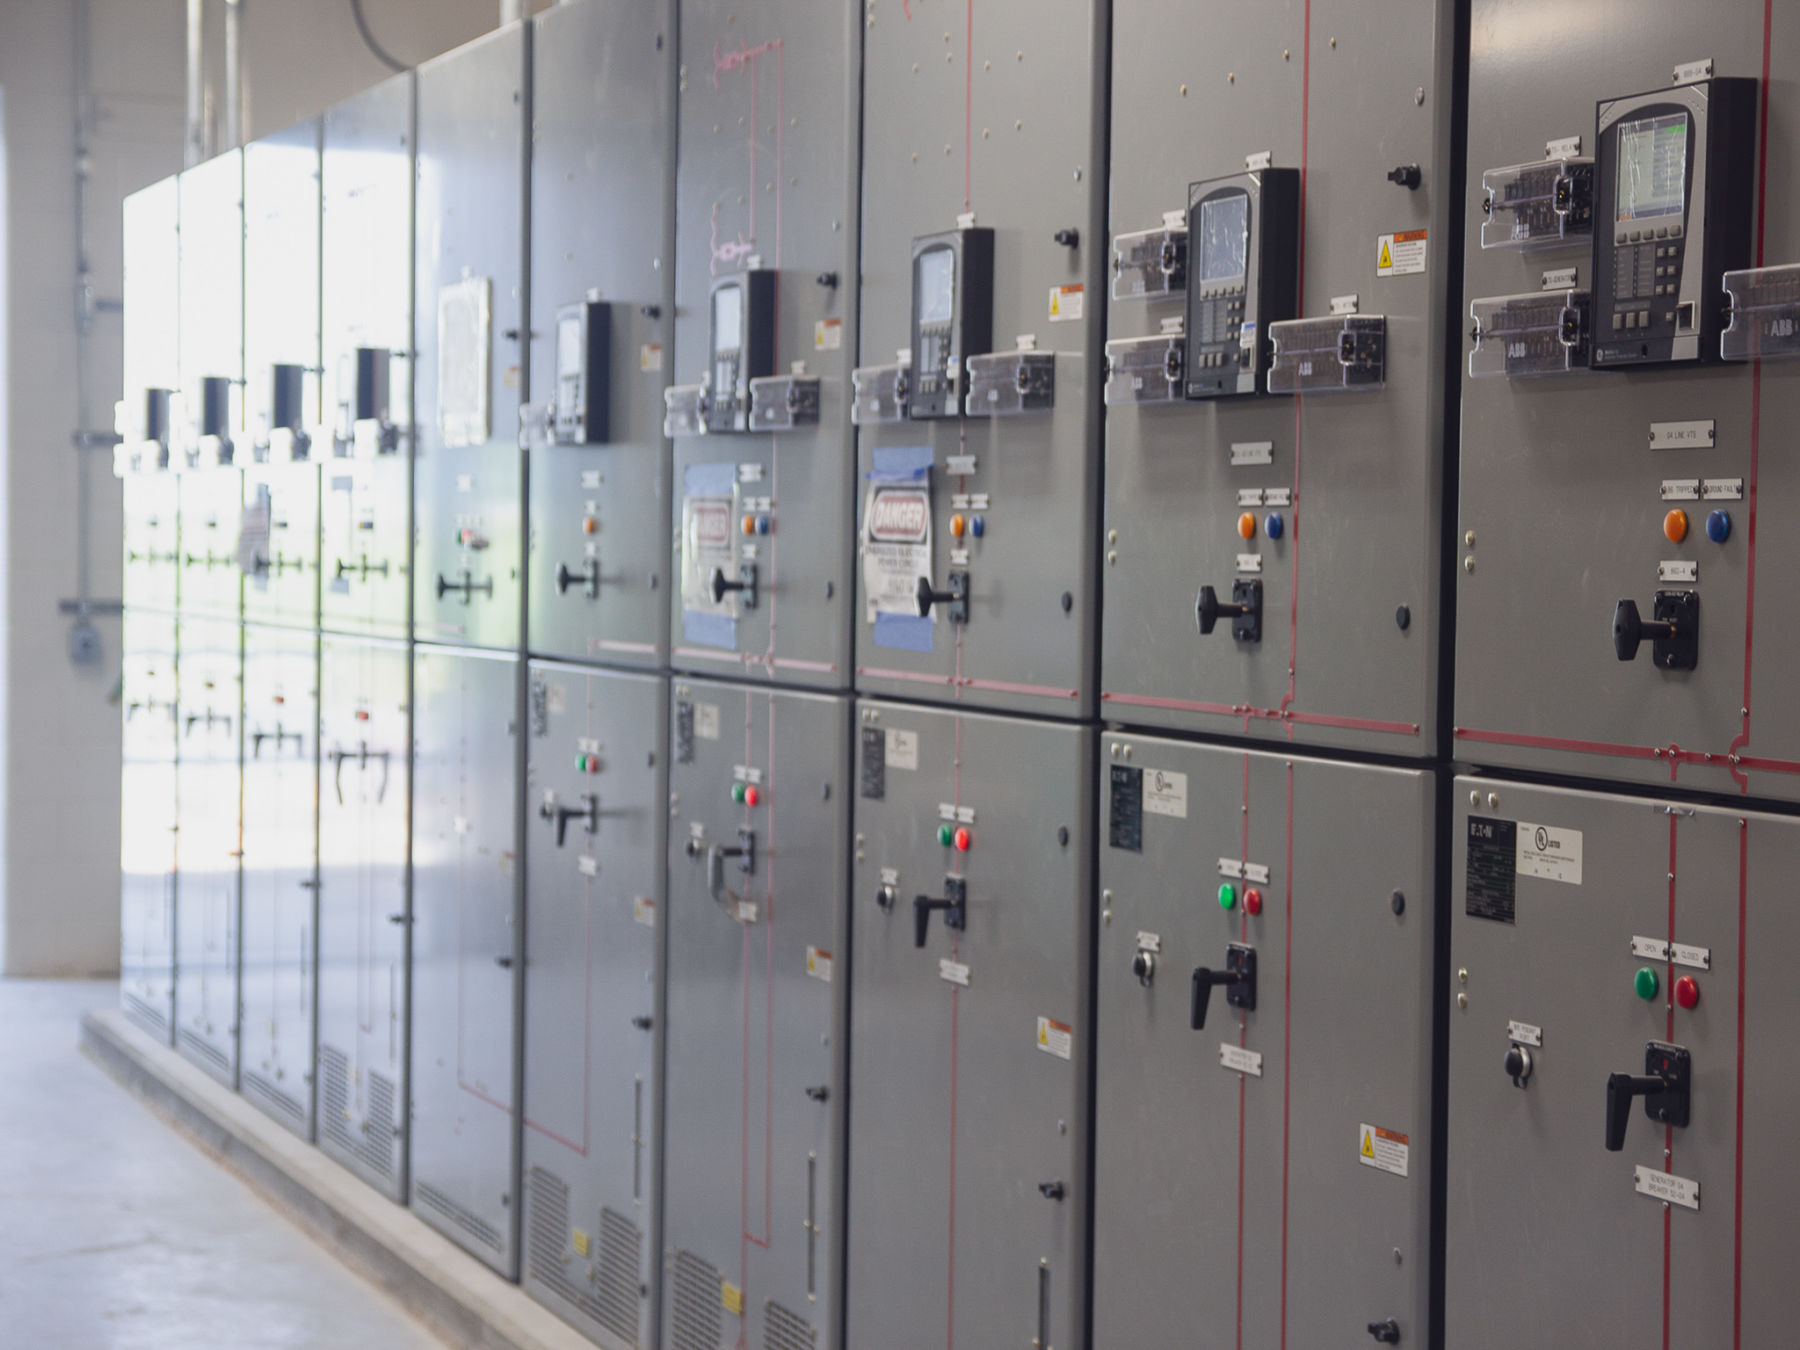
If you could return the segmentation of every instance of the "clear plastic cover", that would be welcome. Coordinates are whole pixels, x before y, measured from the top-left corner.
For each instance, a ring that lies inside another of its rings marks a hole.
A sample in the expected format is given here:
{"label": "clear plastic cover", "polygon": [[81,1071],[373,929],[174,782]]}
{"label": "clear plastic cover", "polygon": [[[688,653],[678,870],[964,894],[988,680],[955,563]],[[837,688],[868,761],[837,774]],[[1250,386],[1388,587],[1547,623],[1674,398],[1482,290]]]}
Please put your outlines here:
{"label": "clear plastic cover", "polygon": [[968,357],[969,386],[964,410],[968,416],[1006,415],[1047,410],[1053,407],[1055,386],[1055,353],[1046,351],[1018,350]]}
{"label": "clear plastic cover", "polygon": [[1385,316],[1349,314],[1276,322],[1268,328],[1275,348],[1268,376],[1269,393],[1312,393],[1379,388],[1385,383]]}
{"label": "clear plastic cover", "polygon": [[1481,238],[1483,248],[1539,248],[1591,235],[1593,220],[1593,159],[1586,157],[1565,157],[1487,170],[1483,174],[1485,218]]}
{"label": "clear plastic cover", "polygon": [[1589,292],[1570,289],[1474,299],[1471,303],[1475,344],[1468,360],[1471,378],[1500,377],[1518,378],[1562,374],[1587,367],[1589,348]]}
{"label": "clear plastic cover", "polygon": [[542,449],[556,442],[554,426],[556,411],[554,404],[544,402],[521,404],[519,409],[521,445],[527,450]]}
{"label": "clear plastic cover", "polygon": [[703,384],[672,386],[664,390],[665,412],[663,432],[666,437],[675,438],[698,436],[706,433],[706,413],[708,401],[708,388]]}
{"label": "clear plastic cover", "polygon": [[857,425],[900,422],[908,420],[908,400],[911,371],[911,362],[903,361],[897,363],[856,368],[852,373],[854,396],[851,411],[851,421]]}
{"label": "clear plastic cover", "polygon": [[1186,227],[1165,226],[1160,228],[1117,235],[1113,241],[1113,275],[1112,297],[1116,300],[1152,298],[1184,292],[1186,284],[1188,233]]}
{"label": "clear plastic cover", "polygon": [[1137,338],[1114,339],[1106,344],[1107,376],[1104,397],[1107,405],[1175,402],[1183,400],[1183,378],[1186,356],[1186,341],[1183,333],[1175,332]]}
{"label": "clear plastic cover", "polygon": [[1725,272],[1722,286],[1731,298],[1730,324],[1721,335],[1721,356],[1727,360],[1777,359],[1800,356],[1800,265],[1793,264]]}
{"label": "clear plastic cover", "polygon": [[778,431],[818,423],[820,404],[820,380],[818,376],[786,375],[753,379],[750,383],[751,398],[750,429],[764,431]]}

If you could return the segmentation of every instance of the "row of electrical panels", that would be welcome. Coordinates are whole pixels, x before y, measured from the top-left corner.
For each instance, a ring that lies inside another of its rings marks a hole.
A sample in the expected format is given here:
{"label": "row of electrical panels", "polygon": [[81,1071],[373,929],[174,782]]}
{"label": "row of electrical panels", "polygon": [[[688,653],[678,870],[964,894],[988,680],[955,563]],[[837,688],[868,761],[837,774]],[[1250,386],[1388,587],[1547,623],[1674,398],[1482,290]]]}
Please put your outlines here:
{"label": "row of electrical panels", "polygon": [[1767,696],[1784,672],[1786,470],[1759,457],[1800,355],[1800,239],[1781,211],[1799,39],[1765,2],[1629,25],[1497,0],[1412,0],[1378,19],[1338,0],[1257,10],[1082,0],[1053,25],[1021,0],[870,0],[825,16],[801,0],[575,0],[129,198],[126,215],[123,1001],[139,1022],[613,1350],[1145,1344],[1773,1343],[1785,1328],[1779,1265],[1788,1093],[1773,1071],[1793,1001],[1746,980],[1750,935],[1789,936],[1774,896],[1800,856],[1800,722]]}

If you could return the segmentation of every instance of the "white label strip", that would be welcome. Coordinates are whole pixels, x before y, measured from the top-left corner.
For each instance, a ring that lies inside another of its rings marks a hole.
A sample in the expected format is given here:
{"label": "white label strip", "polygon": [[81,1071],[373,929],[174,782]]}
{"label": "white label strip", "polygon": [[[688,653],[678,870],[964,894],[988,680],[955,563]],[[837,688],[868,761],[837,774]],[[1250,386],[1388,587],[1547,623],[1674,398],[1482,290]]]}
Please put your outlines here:
{"label": "white label strip", "polygon": [[1705,500],[1742,500],[1745,481],[1741,478],[1708,478],[1701,481],[1701,497]]}
{"label": "white label strip", "polygon": [[1257,442],[1232,443],[1230,450],[1230,462],[1234,466],[1266,465],[1272,463],[1272,442],[1263,441]]}
{"label": "white label strip", "polygon": [[1508,1037],[1513,1043],[1542,1048],[1542,1028],[1518,1021],[1508,1021]]}
{"label": "white label strip", "polygon": [[1137,946],[1139,950],[1155,953],[1161,953],[1161,939],[1159,934],[1139,930],[1136,937]]}
{"label": "white label strip", "polygon": [[1221,876],[1241,879],[1244,874],[1242,861],[1234,858],[1221,857],[1218,862],[1218,871]]}
{"label": "white label strip", "polygon": [[899,876],[898,869],[885,867],[880,869],[880,881],[885,885],[895,886],[899,884]]}
{"label": "white label strip", "polygon": [[578,873],[591,877],[597,877],[599,870],[598,861],[590,856],[582,855],[577,858]]}
{"label": "white label strip", "polygon": [[1246,862],[1243,866],[1243,876],[1245,880],[1255,883],[1265,885],[1269,883],[1270,877],[1270,868],[1266,865]]}
{"label": "white label strip", "polygon": [[1668,954],[1666,942],[1661,939],[1644,936],[1633,936],[1631,940],[1631,951],[1634,957],[1659,961],[1666,960]]}
{"label": "white label strip", "polygon": [[1637,1193],[1670,1204],[1676,1205],[1696,1211],[1700,1210],[1700,1183],[1638,1164],[1634,1170],[1634,1187]]}
{"label": "white label strip", "polygon": [[1686,583],[1697,583],[1697,560],[1665,560],[1658,563],[1658,581],[1663,582]]}
{"label": "white label strip", "polygon": [[1272,507],[1285,507],[1291,504],[1291,489],[1286,487],[1280,488],[1268,488],[1265,493],[1265,504]]}
{"label": "white label strip", "polygon": [[1220,1064],[1226,1069],[1250,1076],[1261,1077],[1263,1058],[1261,1053],[1226,1043],[1220,1043]]}
{"label": "white label strip", "polygon": [[1346,315],[1358,313],[1359,299],[1357,294],[1342,295],[1330,298],[1330,314],[1335,315]]}
{"label": "white label strip", "polygon": [[1515,869],[1517,873],[1575,885],[1582,884],[1583,837],[1581,832],[1562,828],[1519,821],[1516,826]]}
{"label": "white label strip", "polygon": [[977,460],[975,455],[948,455],[945,461],[945,469],[948,474],[963,476],[972,475],[976,472]]}
{"label": "white label strip", "polygon": [[1715,445],[1716,419],[1699,419],[1686,421],[1654,422],[1650,424],[1648,442],[1651,450],[1711,448]]}
{"label": "white label strip", "polygon": [[1670,959],[1675,964],[1710,971],[1710,948],[1676,943],[1670,947]]}
{"label": "white label strip", "polygon": [[968,806],[961,806],[956,809],[956,820],[963,824],[974,824],[976,820],[975,808]]}
{"label": "white label strip", "polygon": [[1577,268],[1569,267],[1543,271],[1541,279],[1542,289],[1546,291],[1573,289],[1577,284]]}
{"label": "white label strip", "polygon": [[941,979],[961,987],[970,987],[970,969],[968,965],[942,957],[939,962],[939,973]]}
{"label": "white label strip", "polygon": [[1581,156],[1582,137],[1578,135],[1545,142],[1545,158],[1568,158]]}
{"label": "white label strip", "polygon": [[763,478],[763,465],[758,462],[745,462],[738,465],[738,480],[743,483],[761,482]]}
{"label": "white label strip", "polygon": [[1262,573],[1262,558],[1260,554],[1254,553],[1238,553],[1236,557],[1236,572],[1241,575],[1253,575]]}
{"label": "white label strip", "polygon": [[1664,479],[1661,484],[1661,499],[1665,501],[1694,501],[1700,499],[1701,480],[1697,478],[1685,478],[1683,479]]}
{"label": "white label strip", "polygon": [[1237,495],[1237,502],[1240,507],[1251,507],[1263,505],[1263,489],[1259,487],[1239,488]]}

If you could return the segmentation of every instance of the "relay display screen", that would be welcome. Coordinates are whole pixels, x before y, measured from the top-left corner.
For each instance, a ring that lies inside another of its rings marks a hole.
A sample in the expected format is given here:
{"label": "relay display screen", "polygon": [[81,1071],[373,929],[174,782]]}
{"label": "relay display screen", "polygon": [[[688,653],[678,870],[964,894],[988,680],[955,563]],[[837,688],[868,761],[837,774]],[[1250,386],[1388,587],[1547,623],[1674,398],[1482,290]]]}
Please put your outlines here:
{"label": "relay display screen", "polygon": [[1688,119],[1685,112],[1623,123],[1618,127],[1617,223],[1681,214],[1684,204]]}
{"label": "relay display screen", "polygon": [[580,375],[582,366],[581,339],[581,322],[579,316],[571,315],[559,320],[557,334],[557,372],[563,376]]}
{"label": "relay display screen", "polygon": [[713,308],[712,321],[715,355],[736,352],[741,348],[743,333],[743,291],[739,285],[721,286],[714,293],[712,299]]}
{"label": "relay display screen", "polygon": [[946,324],[952,321],[954,306],[955,258],[949,248],[937,248],[920,254],[917,261],[917,289],[919,309],[919,323],[927,325]]}
{"label": "relay display screen", "polygon": [[1210,281],[1245,276],[1247,255],[1248,196],[1235,194],[1204,201],[1201,208],[1201,256],[1200,279]]}

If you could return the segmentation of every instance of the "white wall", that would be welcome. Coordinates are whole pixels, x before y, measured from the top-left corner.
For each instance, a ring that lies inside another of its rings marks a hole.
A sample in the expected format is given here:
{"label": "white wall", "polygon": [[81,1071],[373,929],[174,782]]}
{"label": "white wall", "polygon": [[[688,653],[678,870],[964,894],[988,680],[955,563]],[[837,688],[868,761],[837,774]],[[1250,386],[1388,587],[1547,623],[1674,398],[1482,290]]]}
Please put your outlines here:
{"label": "white wall", "polygon": [[[119,626],[115,617],[97,620],[105,651],[98,665],[76,666],[65,657],[69,622],[56,603],[76,593],[76,518],[81,454],[70,446],[75,423],[74,101],[76,0],[0,0],[0,91],[4,91],[4,220],[0,220],[0,318],[0,668],[0,970],[7,974],[78,974],[116,971],[118,950]],[[96,293],[116,300],[120,291],[120,204],[124,195],[179,168],[184,135],[183,0],[90,0],[91,81],[95,99],[87,232]],[[244,0],[246,127],[252,137],[289,125],[382,78],[388,72],[361,44],[346,0]],[[395,57],[416,63],[493,27],[498,0],[364,0],[370,27]],[[92,498],[90,568],[96,597],[117,599],[121,564],[119,489],[105,452],[87,452]],[[103,312],[92,328],[90,429],[108,429],[121,378],[118,315]]]}

